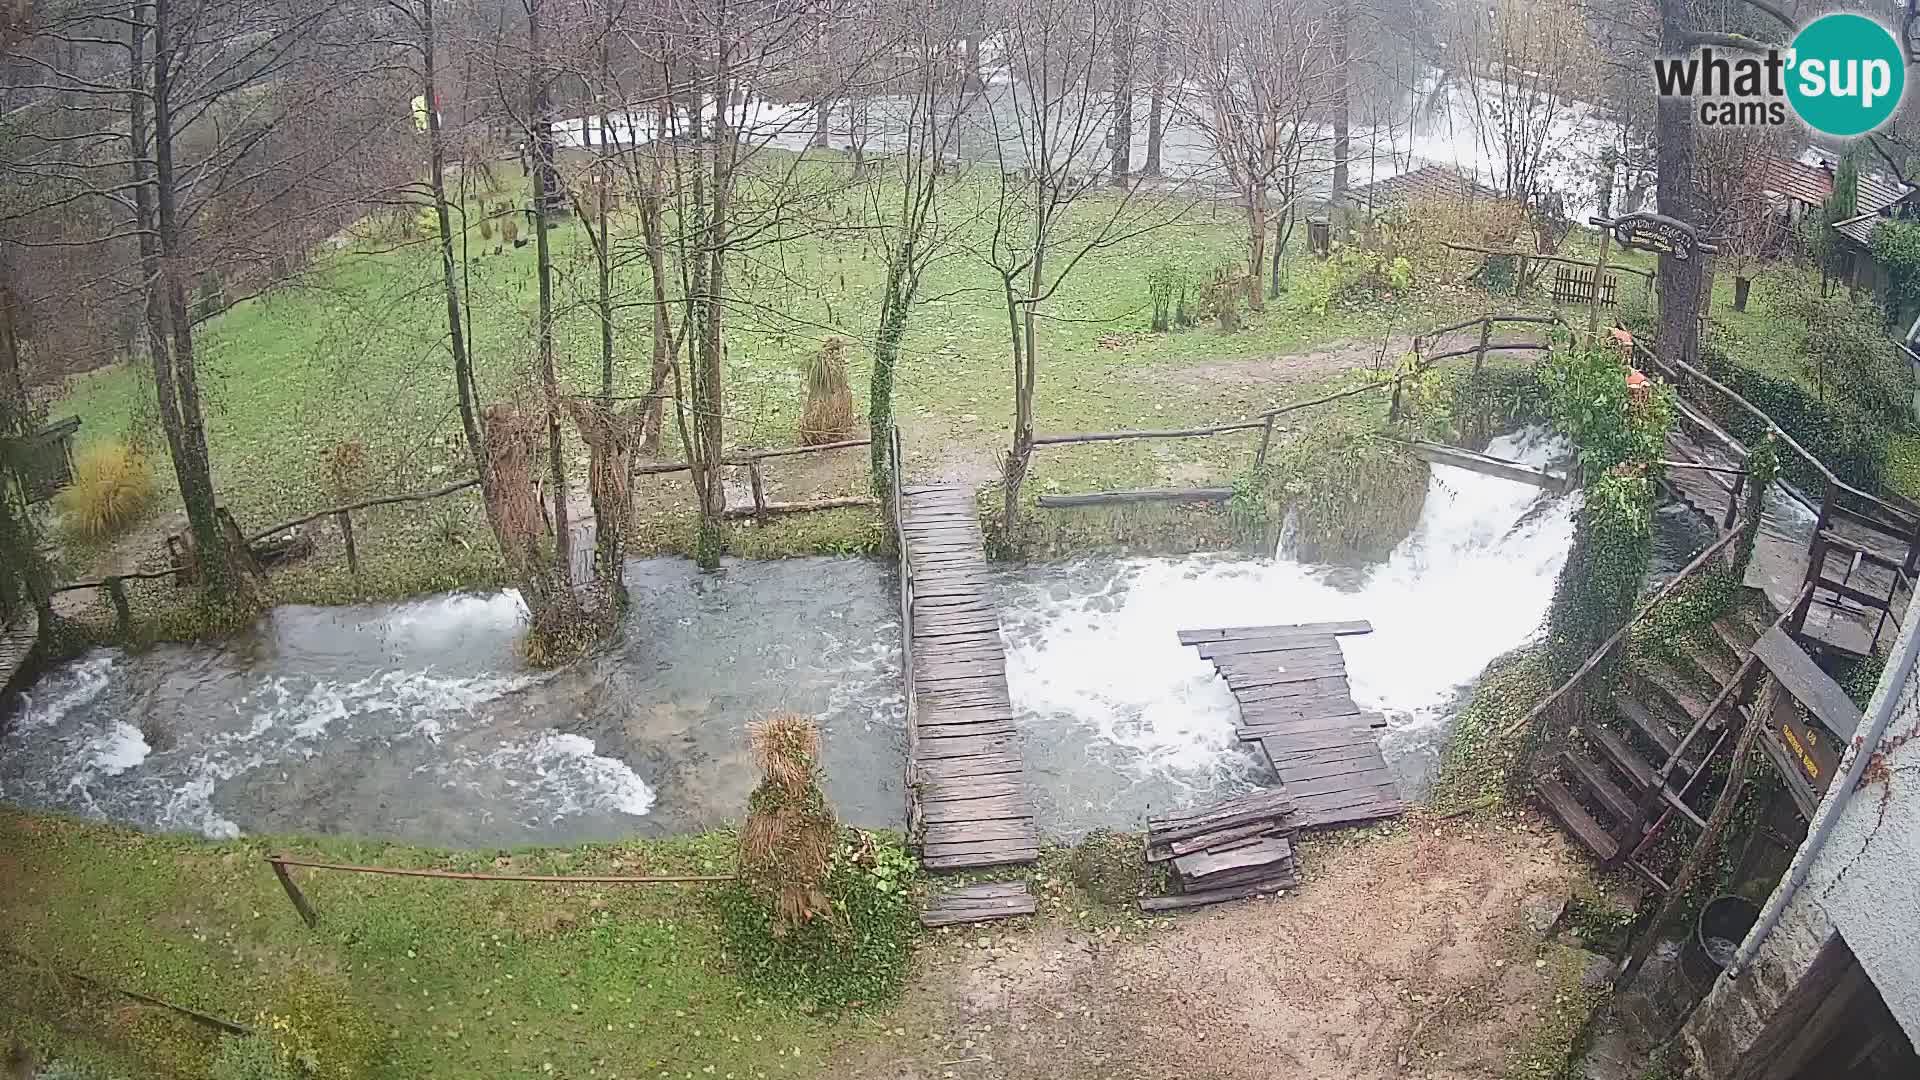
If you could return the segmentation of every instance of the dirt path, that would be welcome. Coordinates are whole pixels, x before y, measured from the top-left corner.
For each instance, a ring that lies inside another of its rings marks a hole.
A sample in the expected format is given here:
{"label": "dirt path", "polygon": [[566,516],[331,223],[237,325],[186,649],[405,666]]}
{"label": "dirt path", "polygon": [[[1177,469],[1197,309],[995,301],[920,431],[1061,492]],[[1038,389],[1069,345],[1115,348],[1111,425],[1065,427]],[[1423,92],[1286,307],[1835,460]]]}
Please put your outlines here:
{"label": "dirt path", "polygon": [[1587,954],[1543,944],[1539,930],[1582,872],[1559,838],[1549,832],[1469,830],[1422,825],[1361,844],[1313,843],[1304,852],[1307,882],[1297,894],[1176,917],[1165,928],[1108,936],[1050,925],[950,935],[923,958],[914,987],[875,1037],[845,1049],[831,1075],[882,1080],[1013,1080],[1017,1078],[1227,1078],[1484,1080],[1499,1075],[1544,1019],[1569,962],[1583,966]]}

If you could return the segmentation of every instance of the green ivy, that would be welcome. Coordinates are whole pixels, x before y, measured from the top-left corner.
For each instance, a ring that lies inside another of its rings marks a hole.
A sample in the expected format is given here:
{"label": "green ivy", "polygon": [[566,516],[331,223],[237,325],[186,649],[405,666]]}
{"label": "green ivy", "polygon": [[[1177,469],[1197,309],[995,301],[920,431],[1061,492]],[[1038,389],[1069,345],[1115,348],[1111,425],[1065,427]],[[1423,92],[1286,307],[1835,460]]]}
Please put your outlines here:
{"label": "green ivy", "polygon": [[898,996],[905,983],[913,944],[919,929],[914,893],[918,872],[917,863],[898,841],[848,829],[835,852],[825,885],[834,914],[776,937],[770,907],[742,884],[716,890],[714,900],[729,950],[744,982],[763,994],[831,1012],[883,1004]]}
{"label": "green ivy", "polygon": [[1575,539],[1556,587],[1547,618],[1547,644],[1550,664],[1557,675],[1567,676],[1631,618],[1651,557],[1651,525],[1654,496],[1653,482],[1645,476],[1610,472],[1587,486],[1585,502],[1576,519]]}
{"label": "green ivy", "polygon": [[1900,220],[1884,220],[1876,226],[1871,235],[1871,249],[1874,259],[1886,274],[1888,281],[1888,293],[1896,309],[1909,302],[1920,300],[1920,222]]}

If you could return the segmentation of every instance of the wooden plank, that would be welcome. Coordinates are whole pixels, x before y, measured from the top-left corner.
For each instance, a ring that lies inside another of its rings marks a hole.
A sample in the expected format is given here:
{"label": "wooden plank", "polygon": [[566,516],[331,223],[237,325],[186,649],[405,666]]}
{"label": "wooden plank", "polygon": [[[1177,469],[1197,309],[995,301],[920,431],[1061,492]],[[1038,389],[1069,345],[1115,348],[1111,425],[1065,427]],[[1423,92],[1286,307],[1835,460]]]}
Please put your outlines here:
{"label": "wooden plank", "polygon": [[1372,624],[1365,620],[1283,625],[1253,626],[1187,630],[1176,631],[1181,645],[1190,645],[1227,638],[1270,638],[1307,635],[1326,635],[1341,636],[1373,632]]}
{"label": "wooden plank", "polygon": [[1296,870],[1282,873],[1253,884],[1181,894],[1175,896],[1143,898],[1138,905],[1145,914],[1176,911],[1228,901],[1250,898],[1259,895],[1298,887],[1301,881]]}
{"label": "wooden plank", "polygon": [[1263,821],[1163,844],[1148,846],[1145,856],[1147,862],[1162,862],[1175,857],[1238,841],[1286,831],[1284,827]]}
{"label": "wooden plank", "polygon": [[1328,635],[1293,638],[1226,639],[1199,643],[1196,650],[1203,659],[1212,659],[1233,656],[1284,654],[1288,653],[1335,654],[1339,652],[1336,637]]}
{"label": "wooden plank", "polygon": [[1004,793],[968,799],[928,801],[922,802],[922,817],[929,825],[1000,820],[1032,821],[1032,815],[1022,791],[1010,794]]}
{"label": "wooden plank", "polygon": [[978,754],[1014,753],[1014,737],[1005,735],[991,736],[946,736],[920,740],[920,756],[922,760],[971,756]]}
{"label": "wooden plank", "polygon": [[1291,809],[1291,799],[1284,791],[1268,789],[1205,806],[1148,816],[1149,831],[1164,825],[1178,825],[1227,818],[1251,812],[1282,815]]}
{"label": "wooden plank", "polygon": [[963,802],[979,798],[1023,794],[1024,784],[1018,776],[1006,774],[994,774],[987,776],[925,782],[918,787],[921,802],[956,801]]}
{"label": "wooden plank", "polygon": [[1291,844],[1284,838],[1262,837],[1228,850],[1208,850],[1174,858],[1174,868],[1184,881],[1191,881],[1224,872],[1274,864],[1292,858]]}
{"label": "wooden plank", "polygon": [[968,822],[955,822],[945,821],[929,823],[924,831],[923,842],[929,845],[974,842],[990,840],[1012,840],[1038,843],[1038,837],[1031,818],[1007,818]]}
{"label": "wooden plank", "polygon": [[935,759],[920,761],[917,765],[917,773],[923,781],[948,781],[968,778],[1001,775],[1020,776],[1023,772],[1023,762],[1011,754],[981,754],[955,758]]}
{"label": "wooden plank", "polygon": [[1785,692],[1803,705],[1831,733],[1844,744],[1851,742],[1860,720],[1861,713],[1844,692],[1778,625],[1769,628],[1755,643],[1753,653],[1778,681]]}

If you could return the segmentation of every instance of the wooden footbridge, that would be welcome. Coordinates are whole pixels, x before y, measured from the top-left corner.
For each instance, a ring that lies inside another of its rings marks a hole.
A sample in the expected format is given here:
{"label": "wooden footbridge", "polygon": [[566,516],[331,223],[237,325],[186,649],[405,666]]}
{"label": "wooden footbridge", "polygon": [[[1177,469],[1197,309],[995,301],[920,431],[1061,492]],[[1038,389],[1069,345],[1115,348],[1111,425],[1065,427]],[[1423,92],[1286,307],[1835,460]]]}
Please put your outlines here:
{"label": "wooden footbridge", "polygon": [[902,553],[902,583],[908,675],[908,832],[920,842],[923,865],[933,871],[1032,863],[1039,855],[1039,837],[1025,787],[1023,764],[1015,733],[998,618],[971,488],[959,485],[897,487],[896,508]]}
{"label": "wooden footbridge", "polygon": [[1226,680],[1240,707],[1239,738],[1260,746],[1293,804],[1292,823],[1301,828],[1324,828],[1358,824],[1398,815],[1406,809],[1379,747],[1376,729],[1385,725],[1384,717],[1364,712],[1352,699],[1338,637],[1372,632],[1367,621],[1185,630],[1178,633],[1181,644],[1195,646]]}

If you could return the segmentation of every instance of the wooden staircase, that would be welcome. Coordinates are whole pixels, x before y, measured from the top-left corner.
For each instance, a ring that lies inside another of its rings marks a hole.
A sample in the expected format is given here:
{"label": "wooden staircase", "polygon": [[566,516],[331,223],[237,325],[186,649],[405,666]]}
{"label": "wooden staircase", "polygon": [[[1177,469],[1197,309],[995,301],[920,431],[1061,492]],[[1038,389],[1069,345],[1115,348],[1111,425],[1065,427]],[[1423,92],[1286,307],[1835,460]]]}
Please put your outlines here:
{"label": "wooden staircase", "polygon": [[[1563,749],[1535,779],[1535,789],[1550,814],[1604,866],[1627,865],[1664,892],[1668,886],[1643,859],[1644,853],[1675,819],[1705,829],[1701,807],[1711,805],[1706,783],[1695,783],[1711,760],[1730,745],[1728,719],[1744,712],[1745,687],[1731,686],[1766,625],[1742,602],[1684,648],[1681,660],[1641,657],[1627,660],[1609,709],[1601,707],[1575,743]],[[1686,736],[1697,727],[1701,730],[1690,742]]]}

